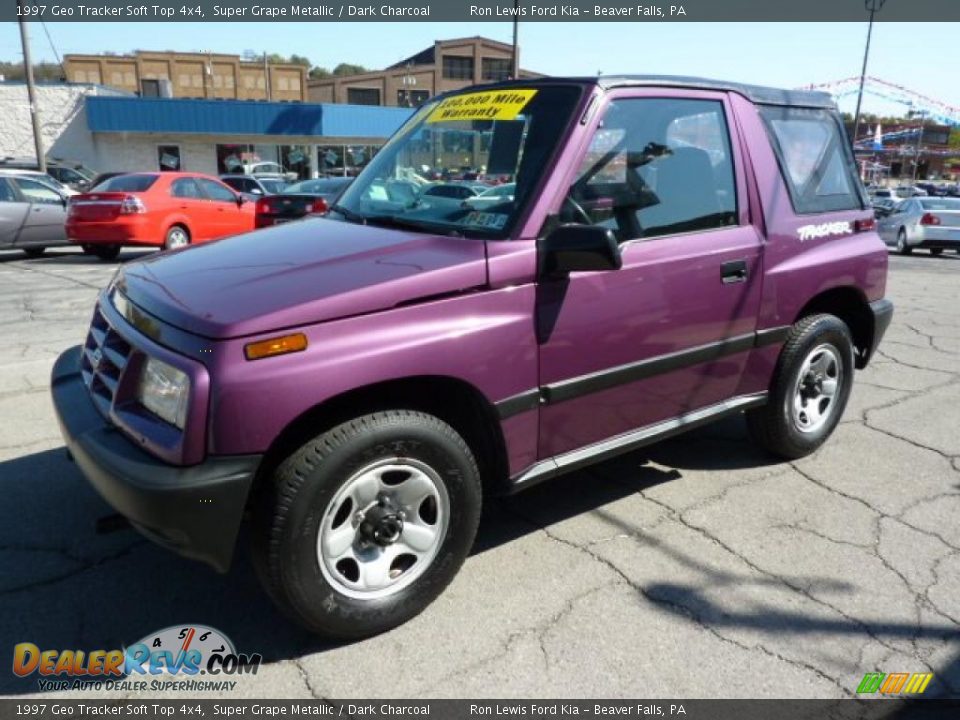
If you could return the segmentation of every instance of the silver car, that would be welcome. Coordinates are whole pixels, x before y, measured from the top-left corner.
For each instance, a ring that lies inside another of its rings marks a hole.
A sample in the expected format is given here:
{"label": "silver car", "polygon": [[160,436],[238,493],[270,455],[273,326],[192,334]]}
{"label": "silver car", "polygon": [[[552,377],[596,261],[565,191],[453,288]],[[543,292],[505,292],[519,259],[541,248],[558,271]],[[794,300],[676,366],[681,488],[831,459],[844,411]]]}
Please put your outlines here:
{"label": "silver car", "polygon": [[915,197],[898,203],[890,212],[877,212],[878,218],[877,225],[880,236],[888,246],[893,246],[901,254],[909,254],[916,248],[928,248],[933,255],[938,255],[948,248],[960,252],[960,198],[938,197]]}
{"label": "silver car", "polygon": [[4,174],[0,176],[0,249],[22,249],[29,257],[39,257],[47,247],[68,244],[65,228],[66,212],[68,197],[53,186],[32,176]]}

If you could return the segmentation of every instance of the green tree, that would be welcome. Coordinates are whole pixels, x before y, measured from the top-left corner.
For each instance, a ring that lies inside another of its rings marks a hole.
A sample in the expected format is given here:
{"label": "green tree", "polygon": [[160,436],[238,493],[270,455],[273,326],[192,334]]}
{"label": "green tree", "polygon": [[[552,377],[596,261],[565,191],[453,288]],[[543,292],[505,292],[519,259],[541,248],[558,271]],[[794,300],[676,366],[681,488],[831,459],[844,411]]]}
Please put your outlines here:
{"label": "green tree", "polygon": [[[34,64],[33,68],[34,78],[37,82],[55,82],[64,80],[63,72],[61,67],[58,63],[42,62]],[[25,81],[25,73],[23,63],[12,61],[0,61],[0,73],[7,81]]]}
{"label": "green tree", "polygon": [[347,63],[339,63],[333,70],[333,75],[338,76],[343,76],[359,74],[369,72],[366,68],[360,65]]}

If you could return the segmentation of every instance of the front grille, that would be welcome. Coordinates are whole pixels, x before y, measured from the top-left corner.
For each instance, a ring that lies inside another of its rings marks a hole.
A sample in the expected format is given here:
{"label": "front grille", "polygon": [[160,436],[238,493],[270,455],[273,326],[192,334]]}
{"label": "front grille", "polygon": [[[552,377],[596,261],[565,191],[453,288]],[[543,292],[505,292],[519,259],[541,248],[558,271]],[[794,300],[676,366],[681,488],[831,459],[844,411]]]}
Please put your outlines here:
{"label": "front grille", "polygon": [[100,411],[107,417],[112,407],[123,372],[127,365],[132,349],[131,345],[118,333],[113,329],[97,306],[94,314],[87,339],[84,345],[81,367],[81,373],[95,403]]}

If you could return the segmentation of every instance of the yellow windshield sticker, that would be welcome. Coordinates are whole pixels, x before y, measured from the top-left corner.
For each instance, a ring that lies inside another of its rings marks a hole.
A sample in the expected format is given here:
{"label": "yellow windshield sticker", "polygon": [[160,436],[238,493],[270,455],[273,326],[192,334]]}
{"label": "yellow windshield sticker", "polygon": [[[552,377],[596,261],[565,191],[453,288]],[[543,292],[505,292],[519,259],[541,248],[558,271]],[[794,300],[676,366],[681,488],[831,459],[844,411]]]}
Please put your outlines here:
{"label": "yellow windshield sticker", "polygon": [[443,100],[431,113],[427,119],[426,123],[466,120],[514,120],[538,91],[535,89],[511,89],[479,92],[457,95]]}

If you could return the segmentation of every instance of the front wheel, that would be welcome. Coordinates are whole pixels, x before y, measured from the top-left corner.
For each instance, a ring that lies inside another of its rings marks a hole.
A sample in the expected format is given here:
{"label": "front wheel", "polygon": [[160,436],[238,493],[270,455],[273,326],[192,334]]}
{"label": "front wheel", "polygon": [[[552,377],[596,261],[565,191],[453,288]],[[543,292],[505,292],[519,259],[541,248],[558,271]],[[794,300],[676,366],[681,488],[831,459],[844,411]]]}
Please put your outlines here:
{"label": "front wheel", "polygon": [[852,386],[854,363],[852,339],[847,325],[837,317],[825,313],[804,318],[792,327],[778,360],[766,405],[747,412],[748,427],[754,440],[771,453],[791,460],[810,454],[826,441],[837,425],[844,411]]}
{"label": "front wheel", "polygon": [[936,256],[940,256],[943,252],[943,248],[931,248],[930,251],[931,255]]}
{"label": "front wheel", "polygon": [[306,443],[283,461],[258,491],[254,505],[253,559],[259,575],[268,593],[286,613],[312,631],[330,637],[353,639],[379,634],[405,622],[425,609],[450,582],[466,558],[473,541],[480,517],[481,487],[476,461],[464,440],[451,427],[434,416],[412,411],[388,411],[367,415],[338,426]]}
{"label": "front wheel", "polygon": [[912,249],[907,243],[907,237],[904,229],[900,229],[898,233],[896,248],[898,253],[902,255],[909,255],[912,253]]}
{"label": "front wheel", "polygon": [[28,247],[24,248],[24,252],[27,257],[32,259],[41,257],[46,251],[46,247]]}

